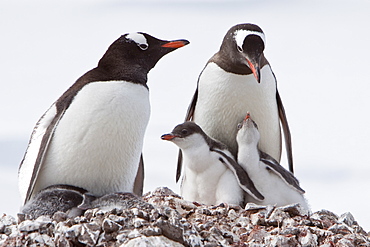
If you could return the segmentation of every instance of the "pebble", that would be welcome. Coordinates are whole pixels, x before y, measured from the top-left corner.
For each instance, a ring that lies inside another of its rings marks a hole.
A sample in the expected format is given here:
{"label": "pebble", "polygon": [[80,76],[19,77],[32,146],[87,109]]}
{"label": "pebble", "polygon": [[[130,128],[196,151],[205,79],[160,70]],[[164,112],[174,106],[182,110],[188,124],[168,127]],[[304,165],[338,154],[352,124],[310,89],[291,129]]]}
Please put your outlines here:
{"label": "pebble", "polygon": [[321,247],[344,246],[370,246],[369,235],[358,224],[351,213],[347,212],[339,216],[327,210],[323,210],[309,214],[297,204],[282,207],[264,206],[248,203],[244,209],[237,206],[223,204],[212,206],[207,206],[197,203],[185,201],[179,196],[167,188],[162,187],[144,195],[141,200],[133,198],[139,202],[136,206],[131,199],[126,208],[118,207],[109,209],[93,208],[86,210],[84,214],[76,217],[71,217],[65,213],[57,212],[51,217],[41,216],[35,220],[31,220],[26,214],[18,214],[18,221],[13,217],[5,214],[0,217],[0,246],[58,246],[62,247],[81,246],[182,246],[238,246],[242,247],[247,246],[253,247],[266,246],[316,246]]}

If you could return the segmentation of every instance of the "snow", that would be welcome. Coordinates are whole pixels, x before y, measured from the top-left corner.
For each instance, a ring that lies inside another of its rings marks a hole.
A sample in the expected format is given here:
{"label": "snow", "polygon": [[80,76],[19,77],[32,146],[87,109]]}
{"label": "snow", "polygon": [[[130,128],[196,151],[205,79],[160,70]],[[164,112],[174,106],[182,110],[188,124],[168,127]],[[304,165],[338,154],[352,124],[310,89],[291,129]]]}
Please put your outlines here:
{"label": "snow", "polygon": [[[196,87],[197,78],[207,61],[218,49],[227,30],[235,24],[249,22],[258,24],[264,31],[266,38],[265,54],[277,78],[279,91],[283,101],[292,133],[295,171],[313,211],[325,209],[341,214],[350,211],[365,230],[370,231],[370,215],[366,206],[370,199],[367,191],[370,187],[370,158],[367,154],[370,149],[370,119],[367,113],[370,102],[368,64],[370,37],[368,30],[370,2],[363,0],[346,1],[340,0],[295,1],[291,0],[273,1],[269,0],[261,1],[244,0],[240,1],[180,1],[152,0],[130,1],[21,1],[0,1],[1,44],[0,49],[1,82],[0,87],[0,211],[15,215],[20,205],[17,184],[17,170],[35,123],[53,102],[81,75],[95,66],[110,44],[124,33],[144,32],[163,40],[187,39],[192,43],[165,56],[149,74],[149,83],[152,112],[146,134],[144,146],[144,157],[146,168],[145,192],[160,186],[166,186],[179,193],[179,184],[174,183],[178,148],[161,140],[160,136],[171,131],[173,127],[182,122]],[[281,163],[286,167],[285,156]]]}

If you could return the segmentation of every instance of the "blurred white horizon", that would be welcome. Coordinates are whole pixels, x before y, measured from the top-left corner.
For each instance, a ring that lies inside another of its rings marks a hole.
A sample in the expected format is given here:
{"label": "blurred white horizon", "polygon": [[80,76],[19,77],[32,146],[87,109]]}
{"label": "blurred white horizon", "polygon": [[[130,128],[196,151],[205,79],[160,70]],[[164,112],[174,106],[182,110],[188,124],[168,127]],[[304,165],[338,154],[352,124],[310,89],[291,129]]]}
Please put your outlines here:
{"label": "blurred white horizon", "polygon": [[[171,1],[144,0],[136,2],[120,1],[40,1],[1,1],[0,8],[1,33],[0,62],[2,75],[0,96],[0,213],[6,213],[16,216],[20,203],[17,186],[17,170],[35,123],[54,101],[85,72],[93,68],[111,43],[124,33],[142,31],[162,39],[188,39],[191,44],[164,57],[149,74],[148,85],[150,89],[152,112],[145,139],[144,154],[146,173],[145,192],[160,186],[166,186],[179,193],[179,185],[175,183],[177,152],[175,145],[160,140],[160,136],[182,122],[196,87],[197,78],[207,61],[218,49],[227,30],[235,24],[249,22],[257,24],[264,30],[267,42],[265,53],[278,80],[278,86],[287,114],[292,133],[296,176],[300,180],[313,211],[327,209],[339,215],[350,211],[364,229],[370,231],[370,215],[365,207],[370,197],[365,193],[369,187],[370,158],[366,154],[370,147],[370,119],[366,113],[370,100],[368,65],[370,34],[368,30],[370,2],[365,0],[345,1],[326,0],[302,1],[285,0],[281,1]],[[282,165],[286,167],[286,162],[283,158]]]}

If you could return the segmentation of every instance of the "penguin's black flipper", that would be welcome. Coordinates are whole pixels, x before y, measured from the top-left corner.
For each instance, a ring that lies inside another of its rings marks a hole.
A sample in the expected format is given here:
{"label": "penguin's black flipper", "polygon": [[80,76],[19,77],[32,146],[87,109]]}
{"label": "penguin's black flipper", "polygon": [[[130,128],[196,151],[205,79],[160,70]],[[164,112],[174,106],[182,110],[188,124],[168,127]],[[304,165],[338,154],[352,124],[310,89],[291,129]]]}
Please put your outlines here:
{"label": "penguin's black flipper", "polygon": [[258,191],[253,182],[250,178],[246,171],[232,158],[228,156],[223,152],[219,150],[213,149],[215,150],[211,150],[221,155],[220,159],[218,159],[234,173],[241,188],[250,195],[254,198],[259,201],[263,201],[265,199],[263,195]]}
{"label": "penguin's black flipper", "polygon": [[[29,181],[27,187],[27,191],[25,199],[23,205],[29,201],[34,190],[38,175],[42,167],[43,162],[51,140],[53,136],[55,130],[60,120],[64,114],[66,108],[64,107],[58,109],[57,105],[55,102],[44,114],[38,121],[30,139],[29,145],[22,161],[19,167],[19,171],[22,166],[33,166],[32,172],[30,177],[23,177],[22,180]],[[33,151],[37,148],[38,150],[37,154]]]}
{"label": "penguin's black flipper", "polygon": [[280,96],[278,91],[276,92],[276,96],[278,107],[279,116],[282,126],[284,135],[286,151],[287,153],[287,158],[290,172],[294,173],[293,163],[292,144],[291,135],[287,119],[284,107]]}
{"label": "penguin's black flipper", "polygon": [[141,153],[140,160],[136,177],[134,182],[134,186],[133,191],[136,195],[141,196],[142,196],[143,192],[144,180],[144,167],[143,156]]}
{"label": "penguin's black flipper", "polygon": [[267,166],[266,168],[272,171],[280,177],[290,186],[302,194],[306,192],[300,187],[299,182],[296,177],[282,166],[273,158],[269,155],[263,152],[260,152],[260,160]]}

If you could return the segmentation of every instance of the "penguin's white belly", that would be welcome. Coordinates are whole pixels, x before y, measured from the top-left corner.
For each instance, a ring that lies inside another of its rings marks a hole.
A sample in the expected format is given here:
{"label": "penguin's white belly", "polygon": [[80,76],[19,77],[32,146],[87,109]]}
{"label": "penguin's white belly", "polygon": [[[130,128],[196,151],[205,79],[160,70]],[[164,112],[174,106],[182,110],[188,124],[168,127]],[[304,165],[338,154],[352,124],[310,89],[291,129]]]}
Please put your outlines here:
{"label": "penguin's white belly", "polygon": [[209,63],[202,73],[199,81],[198,90],[198,99],[194,114],[194,121],[210,136],[226,144],[230,149],[235,157],[237,153],[236,132],[237,134],[237,124],[243,120],[247,112],[250,112],[252,117],[257,124],[261,135],[261,139],[259,143],[259,148],[279,161],[281,154],[281,137],[278,110],[276,99],[276,82],[269,65],[265,65],[261,70],[261,83],[257,82],[253,75],[238,75],[226,72],[214,63]]}
{"label": "penguin's white belly", "polygon": [[190,201],[194,201],[208,205],[216,205],[223,203],[235,204],[237,205],[241,203],[243,199],[243,193],[238,183],[234,174],[223,164],[218,159],[218,155],[214,153],[207,157],[198,157],[194,156],[190,158],[187,156],[186,151],[183,150],[184,174],[181,186],[181,194],[184,199]]}
{"label": "penguin's white belly", "polygon": [[94,82],[87,85],[78,93],[60,121],[55,131],[37,180],[34,193],[52,184],[67,184],[81,187],[98,196],[111,192],[122,191],[132,192],[142,149],[145,130],[150,116],[149,91],[143,85],[122,81],[110,81],[108,82]]}

